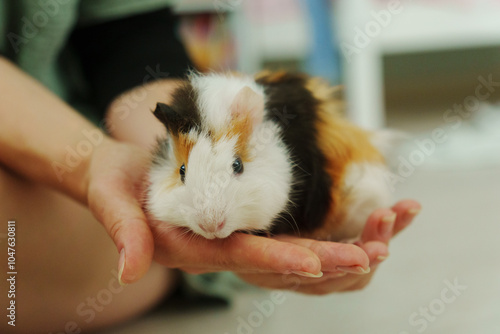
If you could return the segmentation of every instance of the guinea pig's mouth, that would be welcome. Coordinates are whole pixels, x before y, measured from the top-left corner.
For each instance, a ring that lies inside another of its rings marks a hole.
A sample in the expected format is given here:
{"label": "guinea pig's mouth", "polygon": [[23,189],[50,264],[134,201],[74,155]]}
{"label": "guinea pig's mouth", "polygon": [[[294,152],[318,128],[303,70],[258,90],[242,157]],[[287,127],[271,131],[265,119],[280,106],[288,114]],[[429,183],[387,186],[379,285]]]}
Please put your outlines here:
{"label": "guinea pig's mouth", "polygon": [[229,232],[229,233],[224,231],[220,231],[218,232],[208,233],[204,233],[202,236],[207,239],[211,240],[216,239],[224,239],[230,236],[233,232]]}
{"label": "guinea pig's mouth", "polygon": [[227,238],[227,237],[233,233],[233,231],[227,228],[226,224],[226,220],[223,220],[217,223],[199,223],[198,226],[201,230],[203,232],[198,234],[200,234],[207,239],[211,240],[216,238],[221,239]]}
{"label": "guinea pig's mouth", "polygon": [[207,233],[214,233],[214,234],[220,231],[225,227],[226,221],[224,220],[216,224],[206,224],[200,223],[199,226],[201,229],[203,231]]}

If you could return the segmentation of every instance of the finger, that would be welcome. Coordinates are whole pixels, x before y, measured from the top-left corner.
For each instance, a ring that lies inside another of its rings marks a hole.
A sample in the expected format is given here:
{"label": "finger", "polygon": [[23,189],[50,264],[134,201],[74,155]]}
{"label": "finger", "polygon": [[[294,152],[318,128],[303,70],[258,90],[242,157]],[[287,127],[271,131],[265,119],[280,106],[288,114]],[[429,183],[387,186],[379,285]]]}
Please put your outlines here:
{"label": "finger", "polygon": [[166,233],[156,238],[156,245],[155,260],[167,266],[177,268],[189,267],[194,268],[209,268],[213,270],[248,271],[287,273],[294,271],[308,273],[312,275],[318,275],[321,271],[321,263],[317,255],[306,247],[257,236],[240,233],[235,233],[228,238],[208,240],[191,232],[187,233],[181,229],[173,228],[170,233]]}
{"label": "finger", "polygon": [[[294,291],[305,294],[320,295],[324,295],[336,292],[345,292],[354,291],[362,289],[368,285],[372,278],[377,266],[389,256],[387,244],[379,241],[370,241],[359,246],[367,253],[370,263],[371,271],[365,275],[357,275],[349,274],[339,277],[334,273],[325,274],[321,279],[315,282],[310,280],[305,281],[301,279],[300,285],[296,284]],[[278,284],[279,283],[275,281],[271,283]],[[300,281],[295,278],[296,283]],[[287,286],[288,290],[291,286],[291,285]]]}
{"label": "finger", "polygon": [[388,247],[385,243],[378,241],[370,241],[361,245],[362,249],[366,252],[370,261],[370,267],[373,268],[388,258],[389,254]]}
{"label": "finger", "polygon": [[308,284],[303,282],[309,280],[306,278],[301,278],[300,276],[292,274],[273,274],[275,273],[261,274],[252,273],[244,274],[238,273],[238,276],[248,283],[257,286],[261,288],[272,289],[286,290],[293,291],[303,284]]}
{"label": "finger", "polygon": [[238,276],[250,284],[269,289],[285,289],[293,291],[304,285],[316,285],[337,278],[343,277],[349,274],[341,272],[337,272],[335,273],[329,273],[319,278],[309,278],[294,274],[284,274],[268,273],[264,274],[260,273],[238,273]]}
{"label": "finger", "polygon": [[393,229],[396,219],[396,213],[389,209],[378,209],[370,215],[364,228],[362,234],[361,239],[362,243],[370,241],[380,241],[386,243],[388,243],[391,238],[393,234]]}
{"label": "finger", "polygon": [[348,270],[349,272],[363,274],[369,269],[369,260],[365,252],[356,245],[308,239],[300,238],[286,235],[274,237],[278,240],[302,246],[307,248],[314,252],[320,259],[323,272],[334,272],[340,270]]}
{"label": "finger", "polygon": [[352,283],[348,285],[343,288],[342,292],[349,292],[361,290],[365,288],[371,281],[373,277],[375,271],[374,270],[368,275],[366,275],[361,277],[356,281],[350,282]]}
{"label": "finger", "polygon": [[[103,184],[102,189],[94,191],[95,195],[89,199],[89,206],[98,220],[102,222],[105,228],[115,244],[120,254],[119,265],[119,279],[122,284],[134,283],[144,276],[149,269],[153,256],[154,246],[153,237],[149,227],[145,216],[136,200],[129,194],[129,189],[125,189],[125,186],[115,185],[111,188]],[[106,189],[116,189],[111,193]]]}
{"label": "finger", "polygon": [[348,292],[360,290],[366,287],[370,282],[377,269],[377,267],[389,257],[388,247],[386,243],[381,242],[377,241],[370,241],[361,245],[361,246],[368,255],[370,259],[370,266],[371,270],[369,274],[361,276],[358,276],[358,279],[349,281],[349,284],[344,285],[342,291]]}
{"label": "finger", "polygon": [[317,284],[303,284],[298,286],[294,291],[305,294],[314,295],[327,295],[333,293],[339,292],[354,291],[353,287],[361,285],[362,281],[366,285],[370,280],[373,274],[363,275],[357,275],[347,274],[346,276],[338,278],[329,279],[324,281]]}
{"label": "finger", "polygon": [[292,274],[272,274],[274,273],[262,274],[250,273],[248,274],[238,274],[239,277],[248,283],[257,286],[261,288],[285,290],[294,291],[298,289],[302,283],[300,276]]}
{"label": "finger", "polygon": [[338,276],[338,273],[327,273],[320,279],[315,282],[314,280],[302,280],[300,287],[295,290],[298,292],[308,294],[323,295],[335,292],[345,292],[359,290],[365,287],[371,280],[375,271],[377,266],[389,256],[387,244],[377,241],[371,241],[361,245],[361,246],[368,256],[371,270],[367,275],[357,275],[349,274],[342,276]]}
{"label": "finger", "polygon": [[377,241],[371,241],[361,246],[368,256],[371,270],[367,275],[357,275],[349,274],[339,275],[339,272],[327,273],[321,278],[317,280],[309,279],[301,280],[301,287],[298,291],[304,293],[324,294],[333,292],[350,291],[358,290],[367,285],[369,281],[370,281],[377,266],[389,256],[387,244]]}
{"label": "finger", "polygon": [[417,202],[413,200],[404,200],[399,202],[391,208],[397,215],[396,222],[394,228],[394,235],[398,233],[408,226],[419,213],[422,209],[421,205]]}

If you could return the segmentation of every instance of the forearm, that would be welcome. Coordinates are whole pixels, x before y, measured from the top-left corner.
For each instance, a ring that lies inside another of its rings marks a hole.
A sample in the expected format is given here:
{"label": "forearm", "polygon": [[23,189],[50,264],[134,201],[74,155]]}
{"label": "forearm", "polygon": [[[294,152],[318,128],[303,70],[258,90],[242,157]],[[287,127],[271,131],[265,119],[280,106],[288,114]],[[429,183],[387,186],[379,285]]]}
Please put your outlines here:
{"label": "forearm", "polygon": [[70,107],[36,81],[18,69],[8,61],[0,57],[0,163],[25,178],[54,187],[83,203],[86,203],[86,176],[90,158],[94,148],[110,141],[99,129],[86,120]]}

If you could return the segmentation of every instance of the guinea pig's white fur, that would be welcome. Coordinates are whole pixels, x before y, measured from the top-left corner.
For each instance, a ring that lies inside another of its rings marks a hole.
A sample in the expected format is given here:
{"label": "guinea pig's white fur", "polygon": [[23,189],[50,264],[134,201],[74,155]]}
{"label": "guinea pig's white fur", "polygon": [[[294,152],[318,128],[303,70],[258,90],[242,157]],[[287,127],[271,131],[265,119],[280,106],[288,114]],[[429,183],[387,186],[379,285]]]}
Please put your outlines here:
{"label": "guinea pig's white fur", "polygon": [[[191,150],[186,168],[185,184],[166,190],[167,180],[179,167],[174,155],[172,145],[168,146],[167,158],[152,166],[150,173],[150,187],[148,197],[148,208],[157,219],[179,226],[186,227],[208,239],[228,237],[235,230],[256,230],[267,229],[275,218],[287,204],[292,180],[291,163],[288,159],[287,149],[280,140],[280,128],[268,120],[256,125],[250,139],[251,148],[250,153],[251,161],[244,162],[244,172],[238,175],[233,174],[232,166],[236,153],[236,138],[225,137],[214,142],[205,129],[200,133],[191,130],[189,136],[195,143]],[[204,124],[213,129],[227,129],[231,120],[231,106],[236,95],[245,87],[249,87],[258,94],[263,95],[262,89],[251,78],[240,78],[211,75],[204,77],[193,77],[191,83],[198,91],[198,105]],[[223,229],[216,231],[214,227],[225,221]]]}
{"label": "guinea pig's white fur", "polygon": [[374,163],[356,163],[350,165],[347,169],[343,187],[346,194],[346,210],[342,228],[336,236],[339,240],[356,239],[359,237],[368,218],[373,211],[379,208],[389,207],[392,200],[392,193],[387,178],[388,169],[385,165]]}
{"label": "guinea pig's white fur", "polygon": [[[250,144],[249,159],[243,162],[244,172],[237,175],[233,173],[232,164],[237,154],[237,137],[225,136],[216,140],[209,133],[224,132],[230,127],[235,99],[243,89],[249,89],[265,102],[264,88],[254,81],[254,77],[216,74],[206,75],[192,74],[189,81],[196,92],[196,106],[199,111],[201,120],[201,131],[192,129],[188,136],[193,143],[186,166],[185,183],[171,178],[179,173],[179,163],[174,154],[172,133],[167,133],[168,145],[160,145],[160,149],[166,151],[159,155],[150,170],[147,207],[155,218],[176,226],[186,227],[207,239],[224,238],[237,230],[269,230],[274,220],[288,205],[293,180],[293,166],[288,149],[282,141],[281,128],[274,122],[262,118],[265,109],[256,111],[261,113],[248,140]],[[387,177],[388,169],[382,162],[350,162],[346,167],[341,184],[343,221],[339,222],[341,229],[332,234],[337,240],[358,237],[369,215],[377,208],[390,206],[391,192]],[[394,137],[388,131],[372,134],[372,143],[380,152],[387,153]],[[223,222],[223,228],[216,229]]]}

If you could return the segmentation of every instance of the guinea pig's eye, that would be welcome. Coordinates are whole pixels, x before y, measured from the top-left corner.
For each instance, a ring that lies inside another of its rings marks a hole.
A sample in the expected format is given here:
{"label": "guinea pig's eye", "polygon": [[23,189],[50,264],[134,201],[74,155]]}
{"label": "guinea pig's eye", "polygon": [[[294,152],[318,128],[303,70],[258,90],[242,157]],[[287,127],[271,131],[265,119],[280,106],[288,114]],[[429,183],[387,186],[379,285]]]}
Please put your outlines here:
{"label": "guinea pig's eye", "polygon": [[182,182],[184,183],[185,179],[185,164],[181,164],[183,165],[181,166],[179,171],[180,173],[180,177]]}
{"label": "guinea pig's eye", "polygon": [[235,174],[241,174],[243,171],[243,164],[240,158],[239,157],[235,159],[232,165],[233,170]]}

